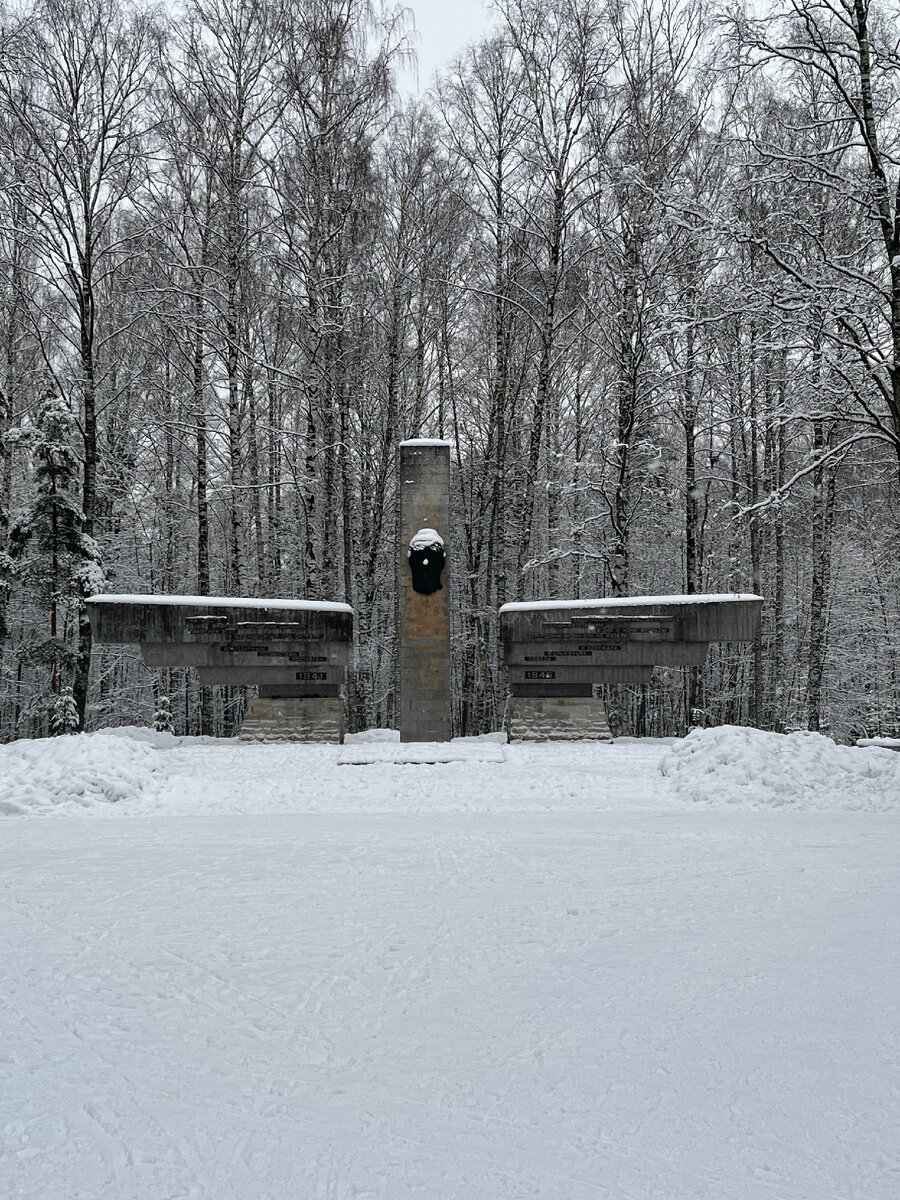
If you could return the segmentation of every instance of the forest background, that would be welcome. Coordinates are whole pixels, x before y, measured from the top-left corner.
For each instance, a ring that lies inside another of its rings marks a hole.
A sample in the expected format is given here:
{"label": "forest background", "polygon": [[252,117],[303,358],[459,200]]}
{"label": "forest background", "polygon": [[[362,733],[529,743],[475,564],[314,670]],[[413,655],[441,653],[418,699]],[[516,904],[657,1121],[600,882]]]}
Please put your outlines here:
{"label": "forest background", "polygon": [[178,13],[111,0],[45,0],[0,12],[0,739],[160,718],[180,732],[230,733],[240,720],[246,691],[200,688],[192,671],[147,671],[132,648],[92,647],[83,598],[97,590],[348,600],[357,614],[349,713],[353,728],[394,723],[396,445],[403,437],[443,437],[452,441],[454,525],[449,543],[457,733],[499,728],[505,698],[496,609],[510,599],[747,591],[765,596],[761,634],[752,647],[713,647],[703,670],[658,672],[652,688],[609,689],[611,720],[620,732],[666,734],[717,722],[831,730],[835,737],[900,732],[900,217],[900,20],[882,0],[789,0],[757,18],[687,0],[501,0],[497,29],[461,56],[422,100],[400,99],[394,81],[409,54],[409,15],[350,0],[190,0]]}

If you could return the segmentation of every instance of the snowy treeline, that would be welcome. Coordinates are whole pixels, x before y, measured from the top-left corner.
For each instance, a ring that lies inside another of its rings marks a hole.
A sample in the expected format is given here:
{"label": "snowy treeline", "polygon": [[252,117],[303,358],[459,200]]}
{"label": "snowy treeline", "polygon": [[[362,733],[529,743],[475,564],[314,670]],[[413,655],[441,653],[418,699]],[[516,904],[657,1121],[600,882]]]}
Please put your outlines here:
{"label": "snowy treeline", "polygon": [[7,738],[108,723],[166,718],[178,732],[229,731],[243,703],[237,691],[202,692],[189,671],[148,672],[132,650],[91,651],[81,598],[95,589],[324,598],[350,601],[357,613],[357,667],[350,700],[354,726],[392,723],[396,444],[402,437],[443,436],[454,441],[456,523],[447,546],[452,569],[458,733],[496,728],[503,705],[496,611],[507,599],[751,590],[767,596],[760,642],[747,650],[715,646],[702,672],[661,674],[654,688],[611,693],[612,716],[625,731],[671,733],[692,722],[892,732],[900,710],[900,223],[898,219],[900,66],[893,45],[894,7],[865,0],[791,0],[758,24],[739,14],[726,21],[692,0],[502,0],[501,33],[467,51],[420,105],[398,99],[394,81],[410,45],[408,20],[349,0],[191,0],[178,15],[111,0],[47,0],[0,14],[0,737]]}

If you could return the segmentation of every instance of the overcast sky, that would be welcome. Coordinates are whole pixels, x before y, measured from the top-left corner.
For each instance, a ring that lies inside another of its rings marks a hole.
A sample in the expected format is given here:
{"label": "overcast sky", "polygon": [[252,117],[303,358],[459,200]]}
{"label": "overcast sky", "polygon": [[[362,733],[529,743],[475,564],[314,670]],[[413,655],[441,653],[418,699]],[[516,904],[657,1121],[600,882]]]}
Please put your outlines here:
{"label": "overcast sky", "polygon": [[[496,16],[479,0],[407,0],[408,5],[414,10],[418,37],[416,41],[418,60],[418,92],[424,92],[428,88],[436,71],[444,66],[469,43],[481,37],[491,25]],[[415,75],[409,71],[399,81],[404,91],[416,95],[417,85]]]}

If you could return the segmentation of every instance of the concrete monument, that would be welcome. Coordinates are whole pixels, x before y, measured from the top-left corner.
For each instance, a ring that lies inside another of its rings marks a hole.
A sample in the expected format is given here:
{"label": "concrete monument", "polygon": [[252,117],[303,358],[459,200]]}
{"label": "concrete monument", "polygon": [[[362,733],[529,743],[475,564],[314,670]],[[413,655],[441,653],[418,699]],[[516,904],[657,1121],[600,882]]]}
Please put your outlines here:
{"label": "concrete monument", "polygon": [[[258,698],[250,702],[240,736],[248,740],[344,741],[343,697],[352,648],[353,612],[347,604],[291,600],[135,595],[98,595],[87,601],[94,639],[98,644],[137,643],[148,667],[195,667],[201,683],[257,686]],[[607,683],[648,683],[654,666],[702,665],[711,641],[750,642],[758,632],[762,600],[759,596],[728,594],[513,603],[500,608],[501,632],[510,691],[505,722],[510,738],[610,738],[600,689]],[[448,566],[450,475],[450,441],[414,438],[399,445],[397,541],[398,669],[397,721],[402,742],[450,742],[451,678]]]}
{"label": "concrete monument", "polygon": [[654,666],[686,666],[704,663],[710,641],[751,642],[758,632],[762,599],[756,595],[718,594],[590,600],[511,603],[500,608],[501,633],[510,689],[505,722],[510,739],[609,738],[609,728],[600,689],[606,683],[648,683]]}
{"label": "concrete monument", "polygon": [[352,644],[353,612],[347,604],[293,600],[139,595],[96,595],[87,600],[94,641],[100,644],[139,644],[147,667],[196,667],[201,684],[257,685],[260,695],[249,704],[240,733],[243,740],[343,741],[344,725],[342,696]]}
{"label": "concrete monument", "polygon": [[399,452],[398,556],[399,638],[399,728],[402,742],[431,741],[450,741],[450,643],[449,590],[447,582],[447,541],[449,533],[450,442],[442,440],[420,439],[401,442]]}

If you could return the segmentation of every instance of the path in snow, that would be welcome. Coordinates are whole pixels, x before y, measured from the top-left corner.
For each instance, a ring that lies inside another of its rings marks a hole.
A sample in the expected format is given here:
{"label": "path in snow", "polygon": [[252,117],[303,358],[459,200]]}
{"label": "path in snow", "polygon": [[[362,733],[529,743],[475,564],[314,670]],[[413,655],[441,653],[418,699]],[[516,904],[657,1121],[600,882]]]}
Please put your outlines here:
{"label": "path in snow", "polygon": [[[566,1200],[895,1200],[900,1193],[897,994],[897,818],[895,814],[709,811],[669,798],[655,767],[661,746],[529,747],[512,763],[337,767],[333,749],[221,745],[177,747],[131,820],[5,819],[0,829],[1,998],[0,1194],[22,1200]],[[129,802],[93,811],[124,816]]]}

